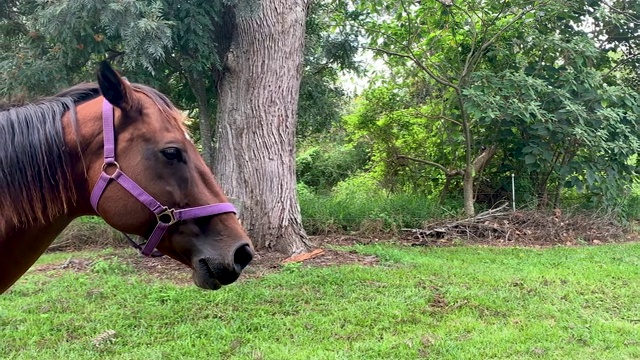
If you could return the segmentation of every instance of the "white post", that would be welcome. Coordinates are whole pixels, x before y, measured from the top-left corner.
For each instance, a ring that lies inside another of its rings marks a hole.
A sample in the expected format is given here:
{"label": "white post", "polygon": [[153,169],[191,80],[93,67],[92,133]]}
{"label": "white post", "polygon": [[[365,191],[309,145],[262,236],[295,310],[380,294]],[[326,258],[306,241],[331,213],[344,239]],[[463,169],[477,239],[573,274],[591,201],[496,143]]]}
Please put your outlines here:
{"label": "white post", "polygon": [[515,192],[515,176],[513,172],[511,176],[512,178],[512,207],[514,212],[516,211],[516,207]]}

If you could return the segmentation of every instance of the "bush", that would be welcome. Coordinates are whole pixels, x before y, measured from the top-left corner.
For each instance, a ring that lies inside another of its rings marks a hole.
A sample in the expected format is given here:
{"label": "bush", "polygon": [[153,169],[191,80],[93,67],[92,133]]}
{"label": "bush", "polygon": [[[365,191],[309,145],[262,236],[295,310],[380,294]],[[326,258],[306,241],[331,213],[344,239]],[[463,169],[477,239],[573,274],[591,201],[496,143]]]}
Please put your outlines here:
{"label": "bush", "polygon": [[353,146],[329,141],[310,146],[298,153],[296,160],[297,180],[317,190],[327,192],[337,184],[351,176],[364,167],[367,162],[367,156],[366,152],[362,146]]}
{"label": "bush", "polygon": [[635,181],[630,190],[630,194],[622,199],[621,213],[623,217],[627,220],[632,221],[636,221],[640,220],[640,183]]}

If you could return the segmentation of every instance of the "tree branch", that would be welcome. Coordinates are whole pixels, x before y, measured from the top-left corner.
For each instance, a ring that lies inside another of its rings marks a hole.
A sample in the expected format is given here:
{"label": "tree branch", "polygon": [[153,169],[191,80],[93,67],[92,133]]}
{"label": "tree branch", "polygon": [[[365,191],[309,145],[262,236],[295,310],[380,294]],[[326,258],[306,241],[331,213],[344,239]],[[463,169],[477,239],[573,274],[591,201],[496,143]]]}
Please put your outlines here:
{"label": "tree branch", "polygon": [[538,5],[532,6],[528,10],[524,10],[514,16],[514,18],[507,24],[498,30],[489,40],[485,41],[477,52],[473,53],[473,56],[469,57],[465,63],[464,71],[461,74],[461,79],[474,70],[469,70],[470,68],[473,69],[479,61],[484,51],[497,40],[500,35],[513,26],[526,15],[536,10],[541,7],[551,3],[551,0],[546,1],[541,1]]}
{"label": "tree branch", "polygon": [[486,149],[474,160],[473,165],[474,170],[475,174],[482,172],[496,152],[497,148],[495,144]]}
{"label": "tree branch", "polygon": [[439,119],[448,121],[453,123],[459,126],[462,126],[462,123],[452,118],[442,115],[435,115],[431,116],[426,114],[424,114],[418,111],[417,111],[413,113],[414,116],[421,117],[427,119]]}
{"label": "tree branch", "polygon": [[413,161],[428,165],[433,166],[441,170],[446,174],[450,174],[448,173],[452,172],[442,165],[438,163],[427,160],[417,158],[409,156],[403,155],[396,155],[397,160],[398,159],[404,159]]}
{"label": "tree branch", "polygon": [[404,54],[380,48],[374,47],[364,47],[367,49],[374,51],[381,52],[388,55],[396,56],[409,59],[412,61],[425,72],[434,80],[442,85],[450,87],[455,89],[459,89],[456,85],[449,81],[440,77],[435,74],[423,64],[412,54]]}
{"label": "tree branch", "polygon": [[621,66],[625,65],[628,62],[634,58],[640,56],[640,52],[636,54],[632,55],[624,59],[617,64],[611,69],[604,74],[603,77],[604,78],[608,77],[611,73]]}

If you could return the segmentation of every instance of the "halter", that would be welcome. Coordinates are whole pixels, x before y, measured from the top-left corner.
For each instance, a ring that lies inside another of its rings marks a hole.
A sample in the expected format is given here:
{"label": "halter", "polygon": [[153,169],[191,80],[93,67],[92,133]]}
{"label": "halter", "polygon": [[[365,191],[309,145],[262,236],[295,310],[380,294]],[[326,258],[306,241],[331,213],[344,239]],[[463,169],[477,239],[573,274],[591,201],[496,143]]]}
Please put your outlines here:
{"label": "halter", "polygon": [[[102,109],[104,146],[104,161],[101,174],[91,194],[90,203],[98,214],[98,203],[107,186],[112,179],[119,184],[154,213],[157,219],[157,224],[144,247],[128,239],[144,256],[153,257],[163,255],[158,251],[154,251],[169,226],[179,221],[227,213],[238,213],[232,203],[220,203],[183,209],[176,209],[163,206],[120,170],[120,165],[116,162],[115,151],[114,108],[105,98]],[[116,168],[111,175],[106,172],[108,168]]]}

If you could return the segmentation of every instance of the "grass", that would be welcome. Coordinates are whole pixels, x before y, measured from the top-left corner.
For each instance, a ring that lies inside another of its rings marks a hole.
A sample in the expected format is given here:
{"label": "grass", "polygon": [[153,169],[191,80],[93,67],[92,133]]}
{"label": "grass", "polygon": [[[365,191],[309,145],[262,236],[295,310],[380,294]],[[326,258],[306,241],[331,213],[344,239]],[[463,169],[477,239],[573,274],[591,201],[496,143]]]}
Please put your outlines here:
{"label": "grass", "polygon": [[628,195],[624,196],[621,202],[621,212],[625,218],[632,221],[636,221],[640,220],[640,181],[633,181],[630,187],[630,192]]}
{"label": "grass", "polygon": [[338,190],[328,194],[319,194],[307,187],[298,185],[298,195],[304,228],[310,234],[340,233],[347,231],[366,231],[370,233],[378,233],[384,231],[395,231],[401,228],[410,228],[421,227],[426,218],[432,220],[459,215],[462,208],[461,204],[455,201],[442,205],[438,204],[438,199],[424,195],[404,193],[391,193],[380,190],[378,186],[364,185],[356,190],[349,188],[342,191]]}
{"label": "grass", "polygon": [[39,263],[59,263],[71,256],[97,258],[88,273],[63,272],[58,278],[32,270],[0,299],[0,359],[396,359],[640,359],[640,243],[592,247],[534,249],[466,247],[444,248],[411,248],[388,245],[358,246],[352,250],[380,257],[381,263],[373,268],[354,265],[325,268],[290,266],[258,279],[244,279],[215,293],[155,280],[117,261],[103,260],[105,253],[46,254]]}

